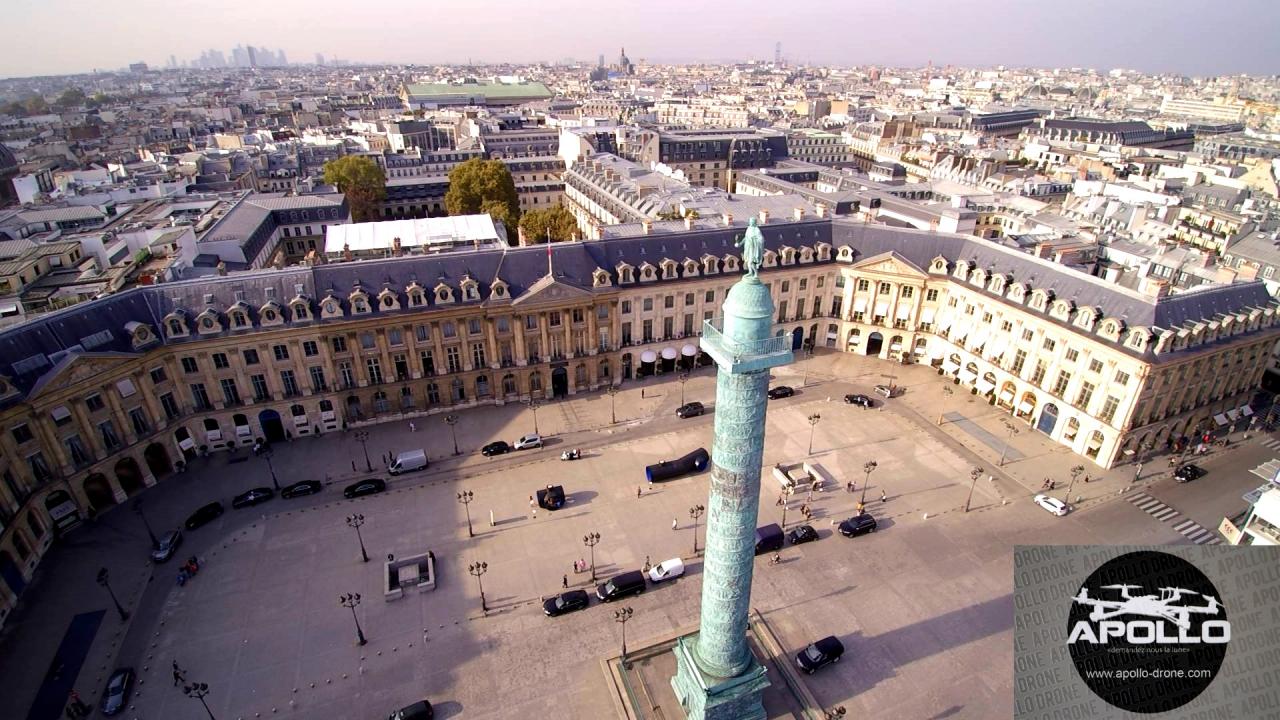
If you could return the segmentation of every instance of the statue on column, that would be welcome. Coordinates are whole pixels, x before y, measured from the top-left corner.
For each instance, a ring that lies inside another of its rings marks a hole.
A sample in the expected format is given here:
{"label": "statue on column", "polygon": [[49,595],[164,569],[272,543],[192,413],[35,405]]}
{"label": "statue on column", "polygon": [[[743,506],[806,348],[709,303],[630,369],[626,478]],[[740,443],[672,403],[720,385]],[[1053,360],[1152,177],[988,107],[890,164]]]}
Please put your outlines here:
{"label": "statue on column", "polygon": [[757,220],[753,217],[749,221],[745,234],[735,241],[735,246],[743,248],[743,263],[746,270],[746,276],[750,278],[757,278],[759,269],[763,262],[763,246],[764,240],[763,235],[757,224]]}

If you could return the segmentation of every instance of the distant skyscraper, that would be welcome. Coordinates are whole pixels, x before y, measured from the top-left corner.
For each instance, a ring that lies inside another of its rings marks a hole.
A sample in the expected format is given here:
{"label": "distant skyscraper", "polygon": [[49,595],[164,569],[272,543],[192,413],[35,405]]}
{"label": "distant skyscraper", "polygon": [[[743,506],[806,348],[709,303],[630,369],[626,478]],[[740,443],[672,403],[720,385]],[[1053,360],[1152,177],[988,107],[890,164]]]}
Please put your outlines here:
{"label": "distant skyscraper", "polygon": [[168,62],[170,68],[177,68],[178,64],[176,57],[176,55],[171,54],[169,60],[169,64]]}
{"label": "distant skyscraper", "polygon": [[316,53],[315,58],[315,64],[318,66],[325,66],[325,59],[324,54]]}
{"label": "distant skyscraper", "polygon": [[244,67],[248,65],[248,57],[246,52],[242,46],[237,46],[232,49],[232,59],[231,64],[236,67]]}
{"label": "distant skyscraper", "polygon": [[257,67],[258,63],[257,54],[257,50],[254,46],[251,45],[247,46],[248,67]]}
{"label": "distant skyscraper", "polygon": [[782,59],[782,45],[780,41],[775,44],[775,57],[774,61],[775,65],[781,65]]}
{"label": "distant skyscraper", "polygon": [[605,57],[603,53],[600,53],[598,57],[598,67],[604,68],[605,64]]}

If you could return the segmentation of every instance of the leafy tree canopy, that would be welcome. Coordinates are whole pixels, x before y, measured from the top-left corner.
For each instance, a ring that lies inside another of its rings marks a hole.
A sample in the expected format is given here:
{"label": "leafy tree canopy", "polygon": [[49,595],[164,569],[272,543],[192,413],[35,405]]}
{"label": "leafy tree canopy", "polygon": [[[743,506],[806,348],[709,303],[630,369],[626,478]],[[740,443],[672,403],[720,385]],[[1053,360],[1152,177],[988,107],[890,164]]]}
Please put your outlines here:
{"label": "leafy tree canopy", "polygon": [[353,221],[361,222],[377,219],[378,204],[385,198],[386,192],[385,184],[386,180],[385,171],[375,162],[366,156],[345,156],[325,163],[323,171],[325,184],[333,185],[346,195]]}
{"label": "leafy tree canopy", "polygon": [[499,160],[483,160],[475,158],[455,166],[449,173],[449,187],[445,197],[445,206],[449,215],[462,215],[488,213],[497,221],[503,222],[508,228],[515,227],[520,215],[518,199],[513,178],[505,164]]}
{"label": "leafy tree canopy", "polygon": [[572,240],[579,231],[574,216],[565,207],[557,205],[551,208],[530,210],[522,214],[519,221],[519,229],[523,231],[526,242],[533,244],[546,243],[549,233],[552,243]]}

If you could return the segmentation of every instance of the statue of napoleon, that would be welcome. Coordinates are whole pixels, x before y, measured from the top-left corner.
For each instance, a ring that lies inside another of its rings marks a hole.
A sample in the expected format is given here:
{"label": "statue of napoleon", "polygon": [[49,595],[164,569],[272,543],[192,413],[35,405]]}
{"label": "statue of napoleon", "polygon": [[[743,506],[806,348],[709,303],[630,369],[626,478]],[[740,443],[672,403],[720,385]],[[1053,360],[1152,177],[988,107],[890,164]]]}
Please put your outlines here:
{"label": "statue of napoleon", "polygon": [[743,247],[742,258],[746,271],[746,278],[758,278],[758,271],[763,262],[763,248],[764,240],[763,235],[758,226],[756,218],[751,217],[745,234],[735,241],[735,247]]}

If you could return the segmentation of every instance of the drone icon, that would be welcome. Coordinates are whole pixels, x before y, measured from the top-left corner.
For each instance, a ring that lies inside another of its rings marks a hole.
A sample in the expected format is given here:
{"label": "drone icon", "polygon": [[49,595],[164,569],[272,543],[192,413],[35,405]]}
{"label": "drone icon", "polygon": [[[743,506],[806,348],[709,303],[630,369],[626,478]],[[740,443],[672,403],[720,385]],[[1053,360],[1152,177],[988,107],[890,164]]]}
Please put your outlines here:
{"label": "drone icon", "polygon": [[[1101,589],[1120,590],[1120,600],[1089,598],[1087,588],[1082,588],[1073,600],[1078,603],[1092,607],[1088,619],[1096,621],[1109,619],[1121,615],[1137,615],[1168,620],[1184,630],[1190,627],[1190,614],[1217,615],[1221,607],[1217,598],[1181,588],[1161,587],[1159,595],[1131,595],[1132,590],[1141,590],[1143,586],[1119,584],[1102,586]],[[1185,595],[1199,595],[1206,600],[1205,606],[1184,606],[1171,604],[1179,601]]]}

